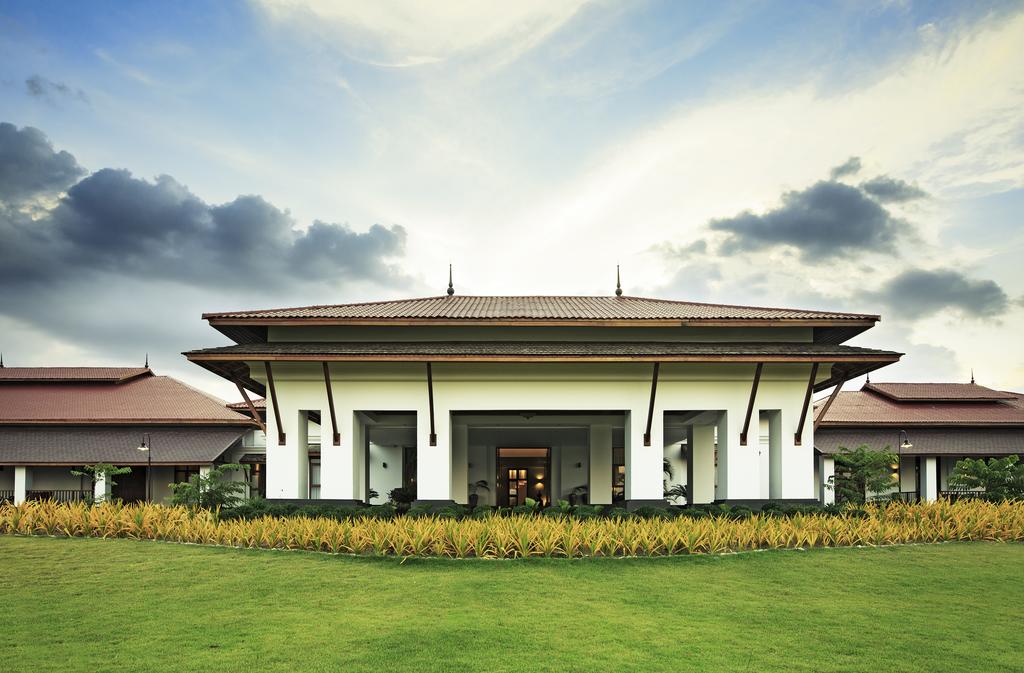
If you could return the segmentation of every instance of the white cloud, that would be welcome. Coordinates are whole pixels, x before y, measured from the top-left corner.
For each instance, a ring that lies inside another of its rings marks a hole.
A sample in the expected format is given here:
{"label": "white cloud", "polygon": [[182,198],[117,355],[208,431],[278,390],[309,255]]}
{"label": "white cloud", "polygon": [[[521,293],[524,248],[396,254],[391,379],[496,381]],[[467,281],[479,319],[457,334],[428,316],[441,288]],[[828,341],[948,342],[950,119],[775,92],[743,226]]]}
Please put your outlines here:
{"label": "white cloud", "polygon": [[473,52],[487,52],[487,58],[508,63],[550,35],[569,20],[587,0],[520,0],[516,2],[486,3],[463,0],[424,2],[416,0],[395,0],[384,2],[338,2],[331,0],[254,0],[272,20],[297,23],[305,29],[333,31],[343,39],[350,56],[368,63],[388,67],[408,67],[436,63]]}

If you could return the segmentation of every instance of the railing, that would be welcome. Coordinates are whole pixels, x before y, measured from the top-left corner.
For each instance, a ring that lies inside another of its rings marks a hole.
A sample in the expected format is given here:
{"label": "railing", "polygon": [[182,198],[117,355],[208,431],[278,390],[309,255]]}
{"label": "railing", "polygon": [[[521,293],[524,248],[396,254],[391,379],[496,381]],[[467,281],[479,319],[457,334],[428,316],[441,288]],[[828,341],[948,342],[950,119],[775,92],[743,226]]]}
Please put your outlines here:
{"label": "railing", "polygon": [[14,489],[10,490],[0,490],[0,503],[5,502],[13,502],[14,498]]}
{"label": "railing", "polygon": [[939,491],[939,496],[951,501],[955,501],[965,499],[976,499],[984,496],[984,491],[962,490],[947,490],[943,491]]}
{"label": "railing", "polygon": [[30,490],[26,491],[26,499],[31,500],[54,500],[60,502],[75,502],[85,500],[91,495],[90,491],[74,489],[54,489],[50,490]]}
{"label": "railing", "polygon": [[909,503],[914,503],[919,501],[920,497],[917,491],[901,491],[892,495],[893,499]]}

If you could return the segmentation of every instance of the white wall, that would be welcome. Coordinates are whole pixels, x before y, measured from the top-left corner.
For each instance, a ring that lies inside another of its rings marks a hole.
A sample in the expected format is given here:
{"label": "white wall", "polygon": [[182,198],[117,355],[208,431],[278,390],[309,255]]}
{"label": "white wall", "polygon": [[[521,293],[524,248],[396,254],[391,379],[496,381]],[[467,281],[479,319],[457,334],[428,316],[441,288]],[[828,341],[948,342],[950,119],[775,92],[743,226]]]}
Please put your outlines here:
{"label": "white wall", "polygon": [[[625,439],[627,470],[627,498],[659,500],[662,496],[663,417],[665,411],[722,410],[718,434],[719,462],[719,497],[756,500],[762,493],[757,440],[740,447],[739,439],[753,375],[753,364],[666,363],[661,368],[650,448],[642,444],[650,393],[651,365],[644,363],[596,363],[506,364],[438,363],[433,367],[437,447],[428,446],[428,415],[425,365],[415,363],[333,363],[332,384],[342,437],[341,446],[322,445],[322,498],[352,498],[360,485],[355,473],[360,427],[356,410],[415,412],[417,417],[418,489],[420,499],[448,500],[462,492],[453,485],[451,413],[492,410],[621,411],[630,414]],[[321,367],[314,363],[276,363],[274,375],[288,443],[277,447],[274,414],[268,411],[268,497],[298,497],[304,483],[298,474],[305,462],[300,460],[299,411],[316,409],[329,418]],[[781,498],[814,498],[812,423],[805,423],[801,447],[792,440],[806,388],[809,365],[765,364],[754,410],[779,410]],[[262,363],[249,363],[254,377],[262,379]],[[590,460],[591,476],[599,467]]]}

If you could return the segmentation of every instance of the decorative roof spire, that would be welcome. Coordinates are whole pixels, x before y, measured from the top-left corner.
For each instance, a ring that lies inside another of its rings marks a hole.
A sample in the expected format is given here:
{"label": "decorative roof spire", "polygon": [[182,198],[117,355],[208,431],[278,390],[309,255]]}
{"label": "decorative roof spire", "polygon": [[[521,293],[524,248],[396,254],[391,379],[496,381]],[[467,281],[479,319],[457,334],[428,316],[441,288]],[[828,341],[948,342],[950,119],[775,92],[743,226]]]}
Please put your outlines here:
{"label": "decorative roof spire", "polygon": [[866,376],[866,379],[865,384],[870,384],[870,374],[869,372]]}
{"label": "decorative roof spire", "polygon": [[974,372],[972,367],[971,372],[971,377],[970,382],[971,384],[975,384],[975,377]]}
{"label": "decorative roof spire", "polygon": [[148,357],[148,351],[145,356],[145,362],[144,366],[145,368],[149,368]]}
{"label": "decorative roof spire", "polygon": [[3,355],[1,351],[0,353],[0,368],[4,368],[3,357]]}
{"label": "decorative roof spire", "polygon": [[452,277],[452,266],[450,262],[449,267],[449,282],[447,290],[447,296],[451,296],[455,294]]}
{"label": "decorative roof spire", "polygon": [[623,293],[621,285],[621,280],[620,269],[619,265],[616,265],[616,271],[617,283],[615,293],[616,296],[622,296]]}

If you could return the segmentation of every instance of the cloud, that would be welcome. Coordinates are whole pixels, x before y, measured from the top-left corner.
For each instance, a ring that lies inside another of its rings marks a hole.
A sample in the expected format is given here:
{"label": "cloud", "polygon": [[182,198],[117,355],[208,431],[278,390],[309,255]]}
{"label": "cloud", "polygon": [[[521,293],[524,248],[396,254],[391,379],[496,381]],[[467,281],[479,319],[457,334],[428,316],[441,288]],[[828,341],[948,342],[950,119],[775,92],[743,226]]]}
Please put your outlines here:
{"label": "cloud", "polygon": [[71,185],[86,172],[71,154],[65,151],[55,152],[47,137],[38,129],[31,127],[18,128],[8,123],[0,123],[0,205],[19,206],[35,199],[55,196]]}
{"label": "cloud", "polygon": [[885,175],[881,175],[861,183],[860,188],[879,201],[885,203],[900,203],[926,197],[927,193],[915,185],[910,184],[902,180],[889,177]]}
{"label": "cloud", "polygon": [[831,169],[829,177],[833,180],[837,180],[843,177],[854,175],[858,173],[861,168],[861,160],[858,156],[853,156],[843,163]]}
{"label": "cloud", "polygon": [[978,318],[995,318],[1006,312],[1010,304],[1007,294],[995,281],[971,279],[955,269],[910,269],[889,280],[877,291],[864,293],[866,297],[880,300],[897,312],[899,318],[916,319],[927,317],[949,308],[966,316]]}
{"label": "cloud", "polygon": [[[400,225],[375,225],[361,232],[347,225],[317,221],[302,231],[288,213],[257,195],[244,195],[222,204],[209,204],[172,177],[163,175],[152,181],[135,178],[128,170],[102,169],[70,184],[85,172],[70,153],[55,150],[41,130],[0,125],[0,297],[0,324],[9,325],[2,334],[6,352],[18,351],[18,360],[28,364],[54,364],[35,360],[34,353],[99,353],[112,358],[136,358],[145,350],[169,363],[177,360],[176,352],[216,340],[198,317],[203,310],[230,310],[272,305],[296,305],[345,301],[361,288],[372,287],[377,295],[406,289],[415,284],[397,262],[405,253],[406,230]],[[54,196],[50,202],[28,208],[25,203],[41,203],[42,196]],[[48,334],[51,343],[39,344],[39,333]]]}
{"label": "cloud", "polygon": [[53,102],[57,97],[69,98],[88,103],[89,99],[83,90],[73,88],[62,82],[56,82],[35,74],[25,80],[26,93],[32,97]]}
{"label": "cloud", "polygon": [[711,230],[729,234],[718,250],[725,255],[748,251],[758,251],[780,246],[790,246],[800,250],[805,261],[828,259],[867,251],[895,253],[897,240],[913,230],[908,224],[892,215],[858,188],[834,181],[820,181],[805,189],[783,193],[781,206],[761,214],[746,211],[734,217],[713,220],[708,224]]}

